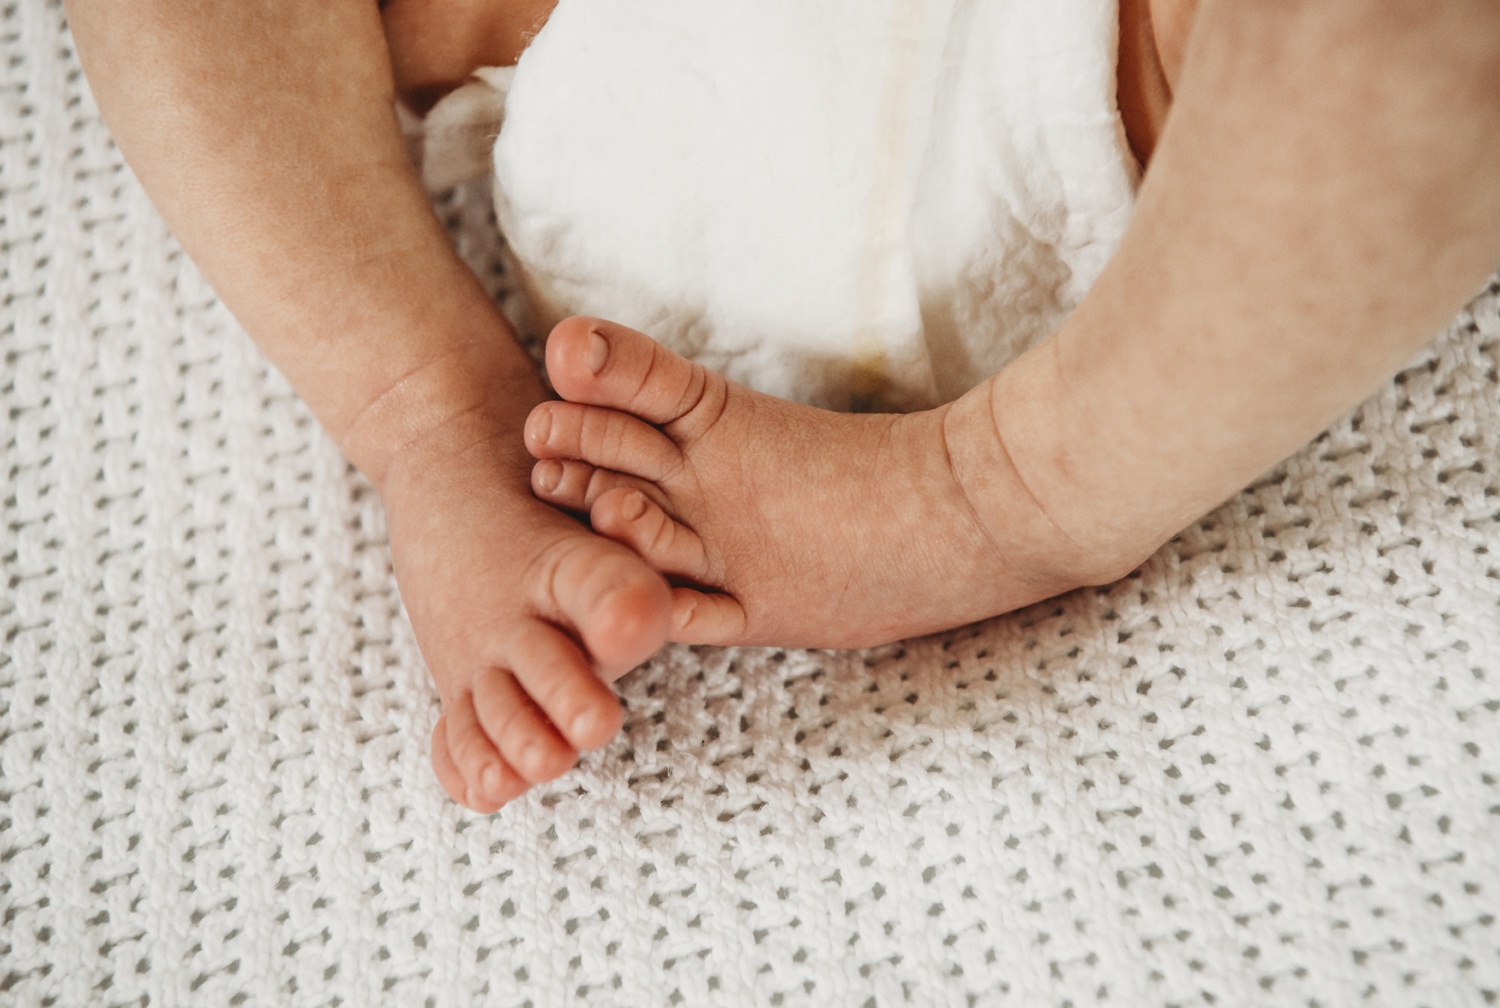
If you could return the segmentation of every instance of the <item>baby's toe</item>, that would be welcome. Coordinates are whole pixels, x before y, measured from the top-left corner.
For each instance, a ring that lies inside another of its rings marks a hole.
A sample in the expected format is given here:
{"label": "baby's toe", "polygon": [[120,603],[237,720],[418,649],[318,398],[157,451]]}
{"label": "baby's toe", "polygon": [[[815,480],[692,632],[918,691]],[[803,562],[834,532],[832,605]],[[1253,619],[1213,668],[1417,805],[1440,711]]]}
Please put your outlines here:
{"label": "baby's toe", "polygon": [[589,463],[571,459],[545,459],[535,463],[532,470],[531,483],[533,491],[538,498],[558,507],[587,513],[602,494],[618,487],[638,489],[660,504],[665,504],[660,491],[649,482],[611,470],[597,467]]}
{"label": "baby's toe", "polygon": [[618,731],[621,723],[620,706],[613,692],[599,677],[577,644],[560,631],[539,621],[513,643],[511,652],[516,680],[564,739],[577,749],[593,749],[607,744]]}
{"label": "baby's toe", "polygon": [[672,641],[685,644],[732,646],[754,642],[747,638],[748,618],[744,606],[731,595],[680,587],[673,589],[673,628],[669,634]]}
{"label": "baby's toe", "polygon": [[538,783],[556,778],[576,764],[577,753],[558,733],[510,672],[490,667],[481,672],[474,680],[474,704],[479,722],[506,762],[530,783]]}
{"label": "baby's toe", "polygon": [[652,656],[665,643],[672,612],[671,594],[665,581],[638,556],[621,545],[592,534],[582,534],[563,542],[549,552],[538,567],[539,597],[548,600],[549,617],[574,628],[604,681],[612,681]]}
{"label": "baby's toe", "polygon": [[[528,782],[512,769],[491,742],[478,718],[472,695],[466,692],[450,699],[441,721],[446,724],[444,749],[434,748],[434,765],[440,759],[445,759],[452,764],[462,783],[462,794],[455,799],[476,811],[491,812],[522,794],[529,786]],[[440,781],[444,777],[439,769]]]}
{"label": "baby's toe", "polygon": [[561,401],[547,401],[536,406],[528,417],[524,429],[525,447],[536,459],[572,459],[656,482],[664,480],[683,469],[682,452],[670,438],[649,424],[629,414],[610,409]]}
{"label": "baby's toe", "polygon": [[621,486],[601,495],[591,508],[590,517],[594,529],[602,535],[628,546],[640,555],[649,565],[665,574],[674,575],[702,584],[711,584],[717,581],[710,567],[702,539],[691,529],[672,518],[657,502],[633,487]]}
{"label": "baby's toe", "polygon": [[617,324],[598,319],[570,318],[558,324],[549,336],[546,351],[548,373],[560,395],[569,400],[623,410],[658,426],[673,423],[700,412],[715,413],[724,402],[725,380],[670,351],[646,335]]}
{"label": "baby's toe", "polygon": [[[440,715],[433,729],[431,737],[431,760],[435,774],[441,786],[451,799],[460,804],[466,804],[468,796],[467,784],[453,759],[447,743],[447,724],[446,715]],[[484,808],[476,810],[488,812],[499,807],[486,802]]]}

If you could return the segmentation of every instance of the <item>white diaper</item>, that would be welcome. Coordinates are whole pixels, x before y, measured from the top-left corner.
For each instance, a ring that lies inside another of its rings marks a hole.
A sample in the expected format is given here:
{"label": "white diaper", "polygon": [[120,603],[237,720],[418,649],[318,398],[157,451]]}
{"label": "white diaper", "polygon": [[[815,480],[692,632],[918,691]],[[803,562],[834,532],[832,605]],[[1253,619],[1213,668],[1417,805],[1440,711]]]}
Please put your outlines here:
{"label": "white diaper", "polygon": [[1116,105],[1117,0],[763,0],[751,5],[689,0],[562,0],[514,71],[493,156],[496,208],[525,296],[522,322],[540,332],[568,314],[598,315],[629,324],[733,379],[770,393],[833,408],[917,409],[957,397],[1059,324],[1095,279],[1125,229],[1138,176]]}

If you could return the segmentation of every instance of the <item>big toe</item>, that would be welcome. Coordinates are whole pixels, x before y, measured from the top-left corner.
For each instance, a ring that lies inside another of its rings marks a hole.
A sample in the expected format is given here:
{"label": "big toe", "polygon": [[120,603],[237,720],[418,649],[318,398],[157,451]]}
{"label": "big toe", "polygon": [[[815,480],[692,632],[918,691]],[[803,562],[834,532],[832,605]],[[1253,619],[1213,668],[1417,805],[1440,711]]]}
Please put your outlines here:
{"label": "big toe", "polygon": [[558,544],[547,557],[542,574],[547,595],[553,600],[556,618],[573,627],[605,681],[613,681],[651,657],[665,643],[671,627],[673,606],[671,592],[665,580],[636,554],[618,544],[587,532]]}
{"label": "big toe", "polygon": [[666,349],[648,336],[627,327],[599,319],[576,317],[559,322],[548,337],[546,355],[549,377],[560,395],[571,401],[623,410],[656,425],[672,424],[715,400],[722,384],[713,373]]}

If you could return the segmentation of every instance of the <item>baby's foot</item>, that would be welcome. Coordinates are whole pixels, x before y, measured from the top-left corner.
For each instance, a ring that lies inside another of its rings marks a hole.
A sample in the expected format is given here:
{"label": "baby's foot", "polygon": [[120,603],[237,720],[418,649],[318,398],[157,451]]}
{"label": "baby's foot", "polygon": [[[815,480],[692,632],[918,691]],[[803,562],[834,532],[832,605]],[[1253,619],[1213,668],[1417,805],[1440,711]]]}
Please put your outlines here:
{"label": "baby's foot", "polygon": [[[630,546],[675,582],[673,639],[693,643],[768,643],[804,646],[866,646],[971,622],[1078,585],[1048,559],[1058,555],[1049,525],[1011,474],[991,434],[955,438],[952,428],[975,414],[948,407],[910,415],[851,415],[823,411],[752,392],[672,353],[637,332],[598,320],[568,319],[552,331],[547,350],[549,375],[565,401],[541,403],[526,421],[526,446],[536,457],[531,486],[540,499],[589,514],[595,530]],[[967,488],[978,488],[986,506],[980,511]]]}
{"label": "baby's foot", "polygon": [[432,736],[432,760],[440,783],[454,799],[477,811],[491,812],[539,782],[557,777],[575,764],[579,750],[602,746],[618,731],[622,714],[608,684],[653,654],[666,639],[671,599],[663,579],[632,552],[533,498],[525,482],[530,465],[513,430],[494,434],[477,425],[430,437],[387,475],[382,486],[398,583],[419,644],[442,697],[443,710]]}

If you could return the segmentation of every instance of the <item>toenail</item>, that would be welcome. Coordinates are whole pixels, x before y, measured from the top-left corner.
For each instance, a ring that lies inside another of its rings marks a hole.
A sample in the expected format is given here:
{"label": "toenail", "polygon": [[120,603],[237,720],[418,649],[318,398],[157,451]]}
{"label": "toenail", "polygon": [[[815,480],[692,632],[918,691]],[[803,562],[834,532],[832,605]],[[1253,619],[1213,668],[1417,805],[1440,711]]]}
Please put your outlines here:
{"label": "toenail", "polygon": [[502,783],[502,776],[499,766],[491,764],[483,770],[481,777],[481,787],[486,796],[492,797],[499,793]]}
{"label": "toenail", "polygon": [[544,444],[549,440],[552,427],[551,409],[541,409],[533,412],[526,425],[527,435],[532,442],[539,444]]}
{"label": "toenail", "polygon": [[539,463],[536,467],[535,473],[538,489],[549,493],[555,491],[561,482],[563,474],[563,467],[561,463],[555,460],[547,460]]}
{"label": "toenail", "polygon": [[635,521],[642,517],[647,509],[645,496],[637,492],[630,495],[622,509],[622,517],[628,521]]}
{"label": "toenail", "polygon": [[597,374],[602,370],[607,361],[609,353],[609,346],[604,337],[595,330],[591,330],[585,361],[587,367],[592,373]]}
{"label": "toenail", "polygon": [[529,774],[534,776],[542,770],[543,756],[540,746],[535,742],[527,742],[523,747],[519,755],[519,762],[526,767]]}
{"label": "toenail", "polygon": [[576,744],[581,744],[581,740],[591,737],[598,723],[598,719],[594,713],[586,711],[573,718],[570,728],[570,735]]}

